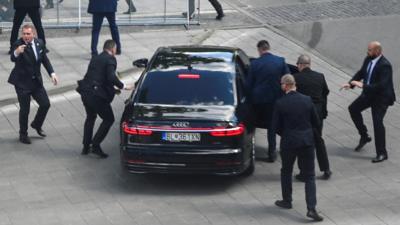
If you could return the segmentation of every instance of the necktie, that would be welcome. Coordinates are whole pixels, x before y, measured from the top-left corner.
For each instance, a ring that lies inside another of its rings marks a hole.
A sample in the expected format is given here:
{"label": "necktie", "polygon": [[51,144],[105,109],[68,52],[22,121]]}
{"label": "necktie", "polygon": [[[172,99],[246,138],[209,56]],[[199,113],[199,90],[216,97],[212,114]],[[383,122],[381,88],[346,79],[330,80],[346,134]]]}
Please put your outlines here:
{"label": "necktie", "polygon": [[368,65],[367,70],[367,75],[366,84],[369,84],[370,82],[371,75],[372,71],[372,60],[371,60]]}
{"label": "necktie", "polygon": [[36,49],[34,49],[34,45],[33,47],[32,42],[29,42],[28,44],[28,48],[32,51],[33,57],[34,55],[35,60],[37,60],[37,56],[35,52]]}

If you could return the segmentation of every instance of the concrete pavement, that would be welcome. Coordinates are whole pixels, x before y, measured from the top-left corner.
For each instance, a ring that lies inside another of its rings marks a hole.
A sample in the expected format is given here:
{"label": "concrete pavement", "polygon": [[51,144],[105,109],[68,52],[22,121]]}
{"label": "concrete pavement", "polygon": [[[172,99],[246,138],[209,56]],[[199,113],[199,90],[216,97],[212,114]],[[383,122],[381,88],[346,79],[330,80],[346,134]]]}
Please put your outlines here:
{"label": "concrete pavement", "polygon": [[[37,137],[34,132],[30,131],[33,138],[33,145],[21,145],[17,140],[17,115],[18,106],[13,104],[1,107],[0,128],[0,224],[85,224],[147,224],[151,225],[208,224],[300,224],[307,223],[303,183],[294,182],[294,210],[283,210],[274,206],[274,200],[281,198],[280,187],[280,163],[268,164],[257,160],[255,175],[247,178],[225,178],[204,176],[128,175],[120,170],[118,147],[118,125],[114,125],[103,146],[104,150],[110,154],[110,158],[103,161],[92,156],[84,157],[80,155],[84,110],[77,93],[72,91],[51,97],[52,106],[44,127],[49,136],[44,139]],[[367,145],[364,151],[357,153],[351,149],[357,144],[358,136],[351,122],[346,108],[357,95],[359,91],[342,92],[338,90],[339,85],[348,80],[348,75],[289,40],[265,28],[215,30],[200,38],[202,44],[225,45],[241,47],[251,55],[256,55],[255,45],[259,39],[266,39],[270,41],[273,52],[285,56],[292,64],[300,53],[308,53],[312,55],[314,69],[325,73],[331,92],[329,99],[329,115],[325,125],[325,136],[333,172],[333,177],[330,181],[317,180],[318,208],[326,220],[320,224],[373,225],[397,225],[400,218],[400,181],[398,177],[400,154],[397,148],[399,141],[400,116],[398,104],[390,108],[386,119],[389,160],[379,164],[372,164],[370,160],[374,155],[374,144]],[[257,158],[264,157],[266,147],[264,130],[257,130]],[[122,112],[123,103],[128,93],[116,97],[113,104],[117,122]],[[187,37],[184,41],[175,39],[183,35],[178,31],[175,36],[171,33],[170,42],[157,39],[158,45],[170,44],[178,41],[182,44],[189,43],[195,35]],[[155,41],[150,33],[125,36],[137,40],[142,35],[143,40],[153,46]],[[127,76],[132,83],[138,73]],[[367,126],[371,128],[370,116],[366,114]],[[184,32],[189,35],[196,31]]]}
{"label": "concrete pavement", "polygon": [[[121,225],[165,225],[244,224],[249,225],[270,224],[279,225],[307,223],[303,183],[294,182],[294,209],[282,210],[273,205],[274,201],[281,198],[280,181],[280,163],[268,164],[257,160],[255,175],[250,177],[228,178],[200,176],[129,175],[120,170],[118,146],[119,130],[116,122],[103,145],[104,150],[111,155],[107,160],[101,160],[91,156],[84,157],[80,155],[84,116],[84,110],[77,93],[70,90],[78,79],[83,76],[89,61],[89,37],[84,34],[66,34],[60,31],[64,37],[49,38],[50,56],[65,89],[55,89],[51,99],[52,106],[43,128],[49,135],[44,139],[40,138],[30,129],[33,144],[28,146],[18,143],[18,105],[3,100],[15,98],[15,93],[5,81],[12,65],[4,54],[0,63],[0,81],[3,85],[0,94],[2,100],[0,109],[0,225],[53,225],[57,224],[98,225],[106,224]],[[198,29],[189,31],[165,29],[158,31],[135,32],[127,30],[122,36],[124,47],[122,56],[118,56],[119,71],[131,70],[131,60],[151,56],[157,46],[183,44],[201,44],[238,46],[254,57],[257,53],[255,47],[258,40],[266,39],[271,42],[272,52],[285,56],[288,63],[294,63],[299,53],[311,54],[314,69],[324,73],[331,91],[329,98],[329,115],[325,123],[324,134],[334,176],[329,181],[317,180],[318,208],[326,219],[320,224],[355,225],[398,225],[400,218],[400,190],[399,167],[400,153],[397,147],[400,143],[400,113],[398,104],[390,108],[385,119],[389,160],[379,164],[371,164],[370,159],[375,156],[373,143],[368,144],[363,152],[357,153],[352,150],[358,142],[358,135],[349,117],[347,107],[360,91],[339,91],[339,85],[350,79],[343,69],[311,49],[291,40],[280,33],[262,26],[246,28],[237,13],[232,13],[219,26],[208,25],[209,29]],[[266,135],[264,130],[257,130],[257,159],[265,157]],[[125,92],[115,98],[113,105],[117,122],[122,112],[123,104],[129,93]],[[127,82],[134,82],[141,71],[133,71],[124,76]],[[242,6],[249,2],[263,4],[264,0],[240,0]],[[364,114],[370,131],[372,126],[369,110]],[[8,42],[0,42],[0,52],[7,52]],[[291,1],[266,0],[272,4],[291,3]],[[248,25],[261,24],[249,18]],[[31,113],[31,120],[37,108],[34,103]],[[102,33],[102,41],[109,37],[108,33]],[[327,0],[315,0],[315,2],[330,2]],[[237,21],[231,24],[228,18]],[[52,88],[47,80],[46,87]],[[242,26],[233,28],[234,24]]]}

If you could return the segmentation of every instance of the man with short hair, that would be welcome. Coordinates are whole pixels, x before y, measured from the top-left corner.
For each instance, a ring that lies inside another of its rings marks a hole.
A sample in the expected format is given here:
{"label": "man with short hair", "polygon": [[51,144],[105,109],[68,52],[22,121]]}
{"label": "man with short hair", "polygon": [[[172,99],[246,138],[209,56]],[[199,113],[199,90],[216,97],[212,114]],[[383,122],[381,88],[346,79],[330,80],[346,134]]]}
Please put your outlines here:
{"label": "man with short hair", "polygon": [[46,54],[46,48],[43,41],[34,37],[35,31],[33,26],[29,24],[22,26],[22,38],[18,40],[14,43],[11,55],[11,61],[15,63],[15,67],[13,69],[8,80],[8,82],[14,85],[18,97],[18,101],[20,106],[19,115],[20,134],[19,141],[25,144],[31,144],[31,140],[28,136],[28,119],[30,108],[31,97],[38,103],[39,107],[36,116],[30,126],[35,129],[40,136],[45,137],[46,135],[42,128],[45,118],[50,107],[50,102],[45,89],[44,89],[41,71],[41,65],[43,64],[49,75],[54,85],[58,85],[58,79]]}
{"label": "man with short hair", "polygon": [[[324,140],[322,137],[323,120],[326,119],[328,114],[327,109],[327,97],[329,93],[329,89],[326,82],[324,75],[315,71],[311,70],[311,58],[307,55],[300,55],[297,61],[297,65],[299,72],[293,75],[295,79],[297,86],[297,91],[307,96],[311,97],[312,100],[319,118],[319,122],[320,126],[314,130],[314,137],[316,150],[317,160],[319,164],[320,171],[324,172],[321,178],[326,180],[330,178],[331,174],[327,151]],[[301,181],[305,180],[300,170],[300,174],[296,175],[296,178]]]}
{"label": "man with short hair", "polygon": [[280,88],[280,80],[283,75],[289,73],[289,68],[288,68],[284,58],[274,55],[270,53],[270,46],[267,40],[262,40],[258,42],[257,47],[260,57],[251,61],[251,64],[248,77],[246,81],[246,87],[250,100],[255,112],[256,118],[256,127],[262,128],[266,128],[268,133],[268,155],[267,162],[274,162],[276,159],[276,136],[271,130],[271,125],[273,109],[276,100],[283,95],[282,91]]}
{"label": "man with short hair", "polygon": [[317,115],[311,98],[297,92],[295,78],[289,74],[282,77],[281,82],[281,88],[286,94],[276,102],[273,117],[273,131],[281,135],[280,152],[282,161],[281,176],[281,184],[283,200],[279,200],[275,202],[277,206],[288,209],[292,208],[292,175],[294,163],[297,157],[299,166],[304,176],[307,208],[307,216],[316,221],[321,221],[324,219],[316,212],[316,190],[314,164],[314,144],[313,129],[319,128],[319,120]]}
{"label": "man with short hair", "polygon": [[393,84],[392,66],[388,60],[382,55],[382,47],[380,43],[376,41],[368,43],[368,48],[367,55],[361,68],[352,78],[348,83],[341,86],[346,89],[357,87],[362,89],[362,93],[349,107],[349,111],[352,119],[361,137],[355,151],[360,151],[366,144],[372,140],[368,133],[367,128],[364,123],[363,118],[361,113],[368,108],[371,108],[374,131],[376,152],[376,157],[372,159],[372,163],[378,163],[388,159],[388,154],[386,149],[385,130],[383,120],[389,106],[393,105],[396,100]]}
{"label": "man with short hair", "polygon": [[[115,119],[111,105],[111,103],[115,95],[115,91],[114,86],[120,89],[130,90],[134,89],[132,85],[125,85],[120,81],[116,75],[117,62],[115,57],[117,49],[115,41],[111,40],[107,40],[104,44],[103,51],[101,54],[92,57],[86,74],[83,80],[78,81],[78,86],[77,91],[81,94],[81,98],[84,105],[87,116],[85,121],[84,128],[83,146],[82,155],[87,155],[92,148],[92,152],[102,158],[107,158],[108,154],[104,153],[100,145],[108,133]],[[97,114],[103,120],[94,137],[93,137],[93,130]]]}
{"label": "man with short hair", "polygon": [[46,42],[44,31],[42,25],[41,18],[39,10],[40,6],[40,0],[14,0],[14,6],[15,12],[14,14],[13,25],[10,38],[10,47],[9,54],[11,54],[14,49],[13,48],[13,44],[17,41],[20,28],[20,27],[24,20],[26,15],[29,15],[36,29],[38,38],[42,40],[45,46]]}

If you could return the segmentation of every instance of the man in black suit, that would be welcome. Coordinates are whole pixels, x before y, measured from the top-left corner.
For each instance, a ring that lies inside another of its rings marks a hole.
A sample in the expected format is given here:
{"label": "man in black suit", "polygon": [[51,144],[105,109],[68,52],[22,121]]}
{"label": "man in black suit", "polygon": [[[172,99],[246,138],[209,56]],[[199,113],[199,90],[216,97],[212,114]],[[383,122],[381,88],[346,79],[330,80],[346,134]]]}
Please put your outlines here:
{"label": "man in black suit", "polygon": [[46,54],[45,46],[42,40],[34,38],[35,29],[32,25],[27,24],[22,27],[22,38],[16,41],[13,46],[10,60],[16,64],[12,71],[8,80],[8,82],[14,85],[17,94],[20,107],[19,116],[20,132],[20,141],[26,144],[30,144],[31,142],[28,136],[28,119],[30,108],[31,97],[38,103],[39,108],[35,117],[30,126],[35,129],[40,136],[45,137],[46,135],[42,129],[42,126],[50,106],[50,102],[45,89],[44,90],[40,66],[43,64],[51,78],[54,85],[58,85],[58,79]]}
{"label": "man in black suit", "polygon": [[292,173],[294,163],[297,157],[299,166],[304,176],[307,208],[307,216],[317,221],[321,221],[324,219],[316,212],[316,190],[314,166],[314,144],[313,129],[319,128],[319,119],[312,101],[310,97],[304,95],[296,92],[296,83],[292,75],[284,75],[281,80],[281,88],[287,94],[276,102],[273,118],[273,128],[275,132],[281,135],[280,152],[282,161],[281,176],[281,184],[283,200],[279,200],[275,202],[277,206],[288,209],[292,208]]}
{"label": "man in black suit", "polygon": [[42,40],[45,46],[46,43],[44,31],[42,25],[41,19],[39,11],[40,5],[40,0],[14,0],[14,6],[15,12],[14,14],[13,25],[10,38],[10,49],[9,54],[11,54],[13,50],[12,48],[18,37],[18,33],[21,25],[26,15],[29,15],[37,31],[38,38]]}
{"label": "man in black suit", "polygon": [[[307,96],[311,97],[320,121],[319,122],[319,127],[314,130],[314,137],[316,150],[317,160],[319,164],[320,171],[323,171],[322,179],[329,179],[332,173],[330,170],[330,167],[326,148],[324,140],[322,137],[323,120],[326,119],[328,114],[327,109],[327,98],[329,91],[324,75],[315,71],[310,68],[311,64],[311,58],[306,55],[300,55],[297,62],[299,73],[294,74],[295,79],[298,92]],[[302,181],[303,176],[300,172],[295,178]]]}
{"label": "man in black suit", "polygon": [[276,158],[276,138],[275,133],[271,131],[271,125],[273,109],[276,100],[281,97],[283,93],[280,87],[280,80],[282,76],[289,73],[289,69],[283,57],[276,56],[269,52],[270,48],[268,41],[262,40],[258,42],[257,47],[260,57],[251,61],[251,64],[248,77],[246,79],[246,87],[250,101],[253,105],[256,117],[256,127],[261,128],[267,128],[268,150],[268,155],[267,162],[274,162]]}
{"label": "man in black suit", "polygon": [[[87,116],[84,126],[83,148],[82,155],[87,155],[92,147],[92,152],[102,158],[109,157],[101,148],[100,145],[106,136],[114,121],[115,120],[111,105],[111,103],[115,95],[115,91],[114,86],[120,89],[132,90],[134,86],[125,85],[117,78],[116,74],[117,62],[115,57],[117,49],[116,42],[112,40],[107,40],[104,45],[102,53],[92,57],[86,74],[83,80],[78,81],[78,87],[77,91],[81,94],[81,98],[85,108]],[[93,130],[97,114],[103,120],[99,128],[94,137],[93,137]]]}
{"label": "man in black suit", "polygon": [[372,159],[373,164],[387,160],[388,156],[386,148],[385,137],[385,128],[383,122],[383,120],[389,106],[393,105],[396,99],[393,84],[392,71],[392,67],[390,63],[382,54],[382,47],[380,43],[376,41],[369,43],[367,55],[361,68],[348,83],[345,84],[341,87],[347,89],[357,87],[362,89],[362,93],[349,107],[349,111],[352,119],[361,137],[358,145],[355,149],[355,151],[360,151],[364,145],[372,140],[367,131],[367,127],[365,126],[361,112],[368,108],[371,108],[374,130],[376,153],[376,157]]}

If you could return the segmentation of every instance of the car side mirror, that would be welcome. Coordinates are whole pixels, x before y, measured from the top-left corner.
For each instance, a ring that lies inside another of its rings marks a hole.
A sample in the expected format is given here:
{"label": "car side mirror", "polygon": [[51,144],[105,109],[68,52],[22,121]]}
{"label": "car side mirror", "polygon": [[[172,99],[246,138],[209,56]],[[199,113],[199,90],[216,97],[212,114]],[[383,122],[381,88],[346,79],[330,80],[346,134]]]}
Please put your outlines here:
{"label": "car side mirror", "polygon": [[142,59],[138,59],[132,62],[133,66],[135,66],[139,68],[146,68],[148,64],[148,59],[146,58],[140,58]]}

